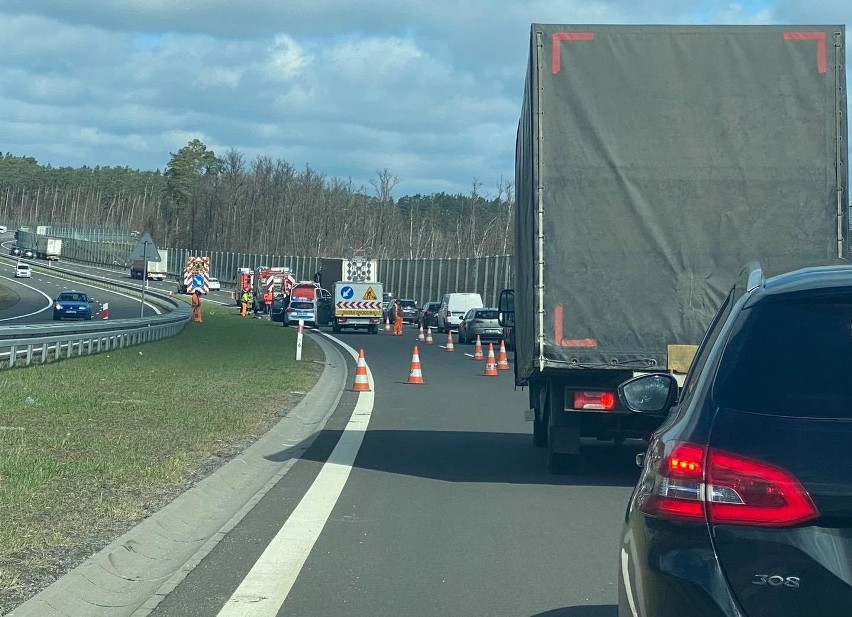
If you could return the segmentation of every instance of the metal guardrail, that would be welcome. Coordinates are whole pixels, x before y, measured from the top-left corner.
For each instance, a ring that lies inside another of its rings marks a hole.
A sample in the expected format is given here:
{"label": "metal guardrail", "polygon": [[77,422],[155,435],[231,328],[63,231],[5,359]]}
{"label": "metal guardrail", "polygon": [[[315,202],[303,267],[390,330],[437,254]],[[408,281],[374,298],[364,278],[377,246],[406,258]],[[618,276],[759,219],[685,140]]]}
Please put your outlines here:
{"label": "metal guardrail", "polygon": [[[0,369],[46,362],[141,344],[173,336],[181,332],[191,317],[191,309],[188,304],[167,295],[150,290],[145,290],[145,300],[167,310],[164,314],[139,318],[111,320],[96,320],[78,323],[38,324],[23,324],[0,327]],[[89,285],[112,291],[117,291],[141,299],[142,291],[139,286],[94,276],[88,276],[53,265],[46,267],[30,262],[31,267],[37,271],[51,274],[67,280],[83,282]]]}

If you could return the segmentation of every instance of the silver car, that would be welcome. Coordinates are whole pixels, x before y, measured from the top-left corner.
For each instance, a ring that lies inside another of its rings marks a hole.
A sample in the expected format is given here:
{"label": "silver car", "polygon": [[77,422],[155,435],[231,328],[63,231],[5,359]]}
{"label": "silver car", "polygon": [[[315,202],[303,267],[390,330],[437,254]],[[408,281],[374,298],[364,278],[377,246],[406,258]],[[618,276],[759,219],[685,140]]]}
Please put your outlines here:
{"label": "silver car", "polygon": [[459,341],[463,343],[473,343],[478,335],[482,339],[493,339],[498,340],[502,338],[502,328],[498,322],[498,308],[479,307],[471,309],[466,313],[459,326]]}

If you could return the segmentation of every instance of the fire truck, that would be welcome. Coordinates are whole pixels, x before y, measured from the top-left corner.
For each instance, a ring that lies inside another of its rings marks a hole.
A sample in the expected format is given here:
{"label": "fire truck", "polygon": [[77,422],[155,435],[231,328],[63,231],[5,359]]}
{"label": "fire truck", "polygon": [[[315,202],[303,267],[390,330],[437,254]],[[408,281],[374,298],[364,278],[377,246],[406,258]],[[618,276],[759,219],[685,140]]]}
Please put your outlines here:
{"label": "fire truck", "polygon": [[236,275],[237,287],[235,295],[236,304],[239,305],[239,297],[244,289],[248,289],[253,297],[252,310],[257,313],[263,311],[263,296],[266,291],[270,291],[275,296],[276,294],[289,295],[290,291],[296,280],[289,267],[264,267],[251,268],[240,268]]}

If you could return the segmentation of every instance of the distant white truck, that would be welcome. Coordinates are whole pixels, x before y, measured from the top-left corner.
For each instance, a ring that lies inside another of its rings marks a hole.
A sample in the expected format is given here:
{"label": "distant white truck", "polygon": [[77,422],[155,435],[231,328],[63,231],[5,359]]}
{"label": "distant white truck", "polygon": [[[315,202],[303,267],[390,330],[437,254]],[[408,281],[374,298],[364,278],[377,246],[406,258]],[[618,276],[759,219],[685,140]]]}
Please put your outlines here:
{"label": "distant white truck", "polygon": [[42,236],[38,235],[36,241],[35,253],[37,258],[55,261],[59,261],[62,251],[62,239],[46,236]]}
{"label": "distant white truck", "polygon": [[[159,249],[160,261],[147,261],[147,279],[150,280],[162,281],[166,279],[167,273],[167,265],[168,251],[165,249]],[[145,275],[145,260],[132,260],[130,268],[130,272],[131,278],[142,279]]]}

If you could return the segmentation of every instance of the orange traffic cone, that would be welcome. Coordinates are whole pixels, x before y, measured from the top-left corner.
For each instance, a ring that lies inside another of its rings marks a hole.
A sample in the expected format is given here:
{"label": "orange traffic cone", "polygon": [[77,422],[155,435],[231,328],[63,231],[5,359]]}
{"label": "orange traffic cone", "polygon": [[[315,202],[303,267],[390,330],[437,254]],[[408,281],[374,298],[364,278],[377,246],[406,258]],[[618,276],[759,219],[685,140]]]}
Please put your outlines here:
{"label": "orange traffic cone", "polygon": [[425,341],[423,326],[421,325],[419,329],[418,339],[416,340],[423,342]]}
{"label": "orange traffic cone", "polygon": [[431,326],[427,329],[426,340],[425,338],[426,343],[430,345],[433,344],[433,339],[431,330]]}
{"label": "orange traffic cone", "polygon": [[418,346],[414,346],[413,354],[410,366],[410,372],[407,384],[424,384],[419,357]]}
{"label": "orange traffic cone", "polygon": [[447,344],[445,348],[445,351],[449,352],[453,352],[454,350],[453,336],[451,331],[449,332],[448,333],[448,337]]}
{"label": "orange traffic cone", "polygon": [[385,320],[384,331],[387,332],[391,332],[391,328],[389,320],[389,319],[386,315]]}
{"label": "orange traffic cone", "polygon": [[498,370],[509,370],[510,368],[506,351],[504,340],[501,339],[497,361],[497,366]]}
{"label": "orange traffic cone", "polygon": [[484,360],[485,358],[481,342],[480,335],[477,335],[476,340],[474,353],[473,358],[475,360]]}
{"label": "orange traffic cone", "polygon": [[485,366],[484,376],[497,376],[498,374],[497,364],[495,359],[493,343],[489,343],[489,350]]}
{"label": "orange traffic cone", "polygon": [[361,348],[356,366],[355,379],[353,387],[353,391],[360,392],[371,392],[367,372],[367,363],[366,365],[364,350]]}

